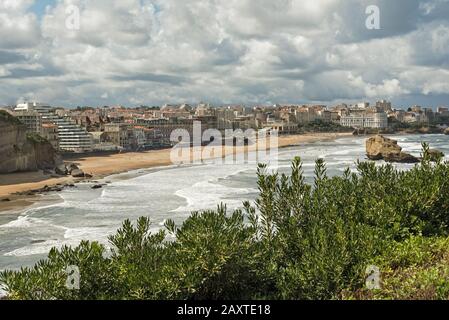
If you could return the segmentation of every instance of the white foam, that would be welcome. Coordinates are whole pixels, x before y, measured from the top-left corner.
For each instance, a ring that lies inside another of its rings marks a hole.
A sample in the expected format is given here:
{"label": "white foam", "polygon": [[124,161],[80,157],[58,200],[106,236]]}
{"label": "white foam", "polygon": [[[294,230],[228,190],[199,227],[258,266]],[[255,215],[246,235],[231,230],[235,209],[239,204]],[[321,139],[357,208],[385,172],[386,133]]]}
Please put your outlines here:
{"label": "white foam", "polygon": [[242,200],[232,200],[231,197],[240,197],[243,195],[247,195],[258,192],[258,190],[254,188],[233,188],[224,186],[219,184],[215,184],[209,181],[203,181],[198,183],[197,183],[191,187],[179,190],[175,194],[180,197],[184,198],[187,202],[187,206],[182,206],[172,211],[173,212],[188,212],[205,210],[210,209],[215,209],[220,202],[227,204],[229,209],[237,208],[242,206]]}
{"label": "white foam", "polygon": [[6,297],[7,295],[7,293],[5,289],[1,286],[0,287],[0,299]]}
{"label": "white foam", "polygon": [[9,252],[4,254],[5,256],[14,257],[21,257],[35,255],[46,255],[53,247],[60,248],[64,245],[69,243],[56,240],[47,240],[47,241],[40,243],[22,247]]}
{"label": "white foam", "polygon": [[15,228],[17,229],[36,228],[51,227],[65,229],[64,227],[52,224],[51,221],[43,219],[36,218],[28,216],[21,216],[16,220],[12,221],[4,225],[1,225],[0,228],[3,229]]}
{"label": "white foam", "polygon": [[80,227],[78,228],[67,228],[64,234],[64,239],[69,240],[105,240],[109,234],[113,233],[117,228],[97,227]]}
{"label": "white foam", "polygon": [[86,227],[84,228],[65,228],[64,239],[54,239],[21,247],[4,254],[5,256],[16,257],[22,257],[34,255],[46,255],[53,248],[60,248],[65,245],[75,247],[83,240],[97,241],[106,245],[108,243],[107,239],[108,235],[113,234],[116,229],[114,228],[94,228]]}

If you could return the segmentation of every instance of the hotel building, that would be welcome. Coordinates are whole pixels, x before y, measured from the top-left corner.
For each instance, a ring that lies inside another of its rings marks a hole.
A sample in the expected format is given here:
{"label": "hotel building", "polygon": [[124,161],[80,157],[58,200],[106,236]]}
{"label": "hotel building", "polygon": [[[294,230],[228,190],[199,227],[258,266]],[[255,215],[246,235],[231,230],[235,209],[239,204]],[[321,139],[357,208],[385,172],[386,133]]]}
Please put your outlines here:
{"label": "hotel building", "polygon": [[346,127],[350,127],[360,129],[369,128],[380,129],[384,129],[388,127],[388,118],[386,113],[382,112],[351,111],[350,113],[341,116],[340,124]]}

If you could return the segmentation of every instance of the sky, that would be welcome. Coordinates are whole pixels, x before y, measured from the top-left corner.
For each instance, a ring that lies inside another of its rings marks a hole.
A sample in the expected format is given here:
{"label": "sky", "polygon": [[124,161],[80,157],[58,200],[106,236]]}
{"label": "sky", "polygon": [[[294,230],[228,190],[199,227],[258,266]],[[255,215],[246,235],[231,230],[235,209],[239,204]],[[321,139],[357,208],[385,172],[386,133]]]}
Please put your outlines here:
{"label": "sky", "polygon": [[[385,99],[392,101],[396,107],[406,107],[417,104],[424,106],[449,106],[449,0],[190,0],[0,0],[0,105],[10,105],[23,101],[38,101],[56,106],[151,105],[208,102],[215,104],[292,104],[323,103],[328,105]],[[367,22],[375,21],[366,8],[373,5],[379,8],[379,29],[367,28]]]}

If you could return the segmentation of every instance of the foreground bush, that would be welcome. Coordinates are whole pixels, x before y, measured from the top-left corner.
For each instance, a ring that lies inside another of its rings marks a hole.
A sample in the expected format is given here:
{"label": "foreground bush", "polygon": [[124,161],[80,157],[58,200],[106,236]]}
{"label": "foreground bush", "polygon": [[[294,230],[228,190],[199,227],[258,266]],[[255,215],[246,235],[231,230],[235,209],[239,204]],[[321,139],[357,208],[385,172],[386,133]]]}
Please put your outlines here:
{"label": "foreground bush", "polygon": [[[84,242],[77,248],[52,249],[47,260],[39,262],[34,268],[2,272],[0,278],[11,299],[310,299],[414,297],[412,292],[388,294],[394,277],[385,261],[397,261],[393,257],[419,263],[421,247],[412,247],[416,254],[407,251],[410,239],[426,241],[427,237],[447,237],[449,218],[449,164],[439,161],[435,164],[430,163],[424,149],[422,163],[408,171],[398,171],[392,165],[377,166],[373,163],[358,163],[356,174],[346,170],[342,177],[328,178],[323,160],[317,160],[313,186],[305,183],[300,159],[294,159],[291,176],[268,173],[262,164],[258,171],[260,195],[253,208],[249,203],[244,203],[244,209],[228,214],[225,206],[219,206],[217,210],[194,213],[180,227],[168,220],[165,230],[155,234],[149,234],[150,220],[142,217],[134,227],[130,221],[125,221],[121,229],[109,238],[110,250],[97,243]],[[387,275],[385,296],[379,293],[369,295],[364,291],[366,266],[376,263]],[[81,275],[80,290],[68,290],[65,285],[67,278],[65,268],[71,265],[79,266]],[[438,269],[421,279],[434,285],[440,299],[446,297],[447,284],[437,281],[447,270]],[[403,248],[406,253],[401,256],[393,248]],[[411,267],[404,263],[403,268]]]}
{"label": "foreground bush", "polygon": [[374,290],[360,289],[353,291],[342,291],[342,298],[347,299],[354,299],[411,300],[445,300],[449,299],[449,238],[432,237],[428,238],[419,236],[413,237],[403,242],[394,243],[380,256],[376,259],[375,263],[382,271],[380,279],[381,281],[381,290]]}

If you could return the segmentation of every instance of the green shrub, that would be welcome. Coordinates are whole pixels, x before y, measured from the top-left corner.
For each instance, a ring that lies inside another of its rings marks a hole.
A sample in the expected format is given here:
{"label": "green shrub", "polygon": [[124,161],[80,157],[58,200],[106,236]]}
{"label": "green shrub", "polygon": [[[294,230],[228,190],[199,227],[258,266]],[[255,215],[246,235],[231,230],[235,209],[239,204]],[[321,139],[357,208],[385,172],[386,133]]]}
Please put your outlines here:
{"label": "green shrub", "polygon": [[0,121],[2,121],[16,125],[22,125],[22,122],[17,118],[13,116],[9,113],[7,111],[1,110],[0,111]]}
{"label": "green shrub", "polygon": [[[420,297],[419,285],[434,290],[434,297],[447,298],[449,284],[441,277],[446,276],[446,243],[427,249],[428,239],[448,237],[449,181],[449,163],[430,163],[424,146],[422,163],[407,171],[396,170],[392,165],[377,166],[373,163],[357,163],[357,173],[351,173],[349,169],[340,177],[328,177],[323,160],[316,161],[314,184],[310,185],[305,182],[300,158],[293,161],[291,175],[268,174],[264,165],[260,165],[258,171],[258,185],[260,194],[254,206],[246,202],[243,209],[228,213],[225,206],[221,205],[215,211],[195,212],[179,227],[172,220],[166,223],[165,229],[155,234],[149,233],[150,223],[148,218],[140,218],[135,226],[128,220],[110,239],[110,251],[97,243],[84,242],[77,248],[52,249],[47,260],[39,262],[34,268],[0,273],[0,283],[6,287],[10,299],[274,299],[390,298]],[[394,288],[398,268],[418,268],[413,282],[401,292],[384,291],[380,293],[364,291],[366,266],[377,264],[386,276],[386,285]],[[64,271],[69,264],[78,266],[81,273],[80,291],[70,291],[64,286],[67,276]],[[425,269],[426,264],[437,250],[442,258],[433,268]]]}
{"label": "green shrub", "polygon": [[428,238],[420,236],[413,236],[403,242],[393,242],[382,255],[376,258],[374,263],[381,269],[381,289],[372,291],[361,289],[354,292],[347,292],[342,295],[345,298],[394,300],[424,300],[449,299],[449,238],[433,237]]}
{"label": "green shrub", "polygon": [[346,127],[339,125],[341,124],[330,122],[325,122],[321,120],[315,120],[315,121],[302,125],[299,126],[300,131],[303,132],[310,132],[314,133],[319,132],[328,132],[332,133],[339,132],[345,133],[343,132],[353,132],[355,128]]}
{"label": "green shrub", "polygon": [[33,143],[38,144],[44,143],[48,143],[48,140],[36,133],[27,133],[27,140]]}

